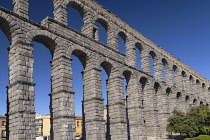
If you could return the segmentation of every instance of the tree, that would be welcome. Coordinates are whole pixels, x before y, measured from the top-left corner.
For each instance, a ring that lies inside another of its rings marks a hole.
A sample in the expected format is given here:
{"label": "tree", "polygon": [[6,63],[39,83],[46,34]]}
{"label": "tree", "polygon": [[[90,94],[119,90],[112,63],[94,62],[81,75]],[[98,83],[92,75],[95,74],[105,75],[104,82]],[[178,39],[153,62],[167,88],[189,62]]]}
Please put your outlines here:
{"label": "tree", "polygon": [[173,116],[171,116],[168,120],[168,124],[166,129],[169,133],[170,132],[180,133],[181,136],[190,137],[199,136],[197,135],[204,134],[209,134],[210,132],[210,110],[207,106],[203,105],[201,105],[199,106],[193,107],[186,113],[176,110],[173,111]]}

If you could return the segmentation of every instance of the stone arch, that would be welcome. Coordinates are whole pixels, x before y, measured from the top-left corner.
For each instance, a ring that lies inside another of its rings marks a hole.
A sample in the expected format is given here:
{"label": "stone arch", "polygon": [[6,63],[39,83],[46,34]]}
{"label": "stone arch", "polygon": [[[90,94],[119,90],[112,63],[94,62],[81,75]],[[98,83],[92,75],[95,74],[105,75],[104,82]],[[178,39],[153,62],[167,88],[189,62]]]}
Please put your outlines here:
{"label": "stone arch", "polygon": [[[18,38],[22,38],[23,36],[23,32],[19,25],[18,26],[18,22],[10,16],[10,19],[9,17],[8,19],[6,14],[1,14],[1,11],[0,14],[0,30],[2,30],[8,39],[10,43],[11,44],[17,40],[18,39],[13,37],[16,36],[18,36]],[[12,31],[11,29],[12,27]]]}
{"label": "stone arch", "polygon": [[173,82],[176,82],[177,80],[177,76],[178,68],[175,64],[174,66],[173,64],[172,69]]}
{"label": "stone arch", "polygon": [[[109,22],[103,17],[99,15],[100,16],[95,16],[95,18],[93,20],[93,39],[95,39],[95,40],[103,42],[104,44],[108,43],[107,40],[108,40],[108,36],[109,30],[108,32],[109,28],[109,24],[108,24]],[[103,36],[106,36],[106,38],[101,38],[101,33],[103,33]],[[105,31],[106,32],[101,32],[102,30],[104,27]],[[103,28],[101,28],[100,29],[100,25],[101,25]],[[99,25],[97,25],[97,23],[101,24]]]}
{"label": "stone arch", "polygon": [[104,61],[99,65],[103,67],[105,71],[108,76],[109,77],[111,73],[112,68],[113,70],[113,65],[107,61]]}
{"label": "stone arch", "polygon": [[[132,51],[134,49],[135,50],[133,54],[134,55],[133,57],[134,59],[132,60],[136,62],[133,63],[136,65],[134,65],[137,69],[142,70],[142,55],[143,49],[144,49],[142,44],[137,41],[138,42],[134,42],[134,45],[132,42],[134,41],[129,41],[127,44],[126,50],[130,50],[129,49],[129,47],[133,47]],[[126,55],[127,55],[131,57],[127,51],[126,51]],[[129,45],[130,44],[132,45]]]}
{"label": "stone arch", "polygon": [[144,48],[142,44],[138,42],[136,42],[135,45],[137,49],[138,49],[141,53]]}
{"label": "stone arch", "polygon": [[161,85],[157,82],[154,83],[155,94],[156,94],[161,86],[159,86]]}
{"label": "stone arch", "polygon": [[87,54],[84,52],[78,49],[76,49],[72,51],[72,55],[74,55],[79,59],[82,64],[83,68],[85,69],[87,61]]}
{"label": "stone arch", "polygon": [[189,80],[192,84],[193,83],[193,79],[194,80],[192,75],[190,75]]}
{"label": "stone arch", "polygon": [[162,63],[165,65],[169,64],[168,63],[168,61],[164,58],[162,58]]}
{"label": "stone arch", "polygon": [[176,97],[177,100],[179,100],[182,96],[181,92],[177,92]]}
{"label": "stone arch", "polygon": [[124,75],[125,78],[127,83],[128,84],[130,80],[132,73],[131,71],[127,70],[125,70],[122,75]]}
{"label": "stone arch", "polygon": [[200,80],[198,79],[196,79],[196,83],[199,87],[200,85]]}
{"label": "stone arch", "polygon": [[185,71],[183,69],[181,72],[182,79],[182,83],[185,83],[187,75]]}
{"label": "stone arch", "polygon": [[103,26],[106,31],[108,31],[109,27],[109,24],[107,23],[109,23],[106,19],[99,17],[95,19],[94,22],[98,22],[99,23]]}
{"label": "stone arch", "polygon": [[202,88],[205,89],[206,87],[205,83],[202,83]]}
{"label": "stone arch", "polygon": [[27,41],[30,45],[32,41],[36,41],[36,42],[44,44],[50,51],[52,56],[53,56],[55,49],[59,41],[57,41],[55,36],[49,32],[48,32],[44,30],[33,30],[29,32],[26,35],[26,43]]}
{"label": "stone arch", "polygon": [[193,104],[194,106],[197,102],[197,99],[193,99]]}
{"label": "stone arch", "polygon": [[141,88],[143,91],[147,83],[147,78],[143,76],[144,77],[141,77],[139,82],[141,83]]}
{"label": "stone arch", "polygon": [[[126,48],[127,48],[126,44],[128,40],[128,36],[124,31],[120,30],[117,35],[118,41],[118,51],[122,52],[120,53],[125,53]],[[121,38],[123,42],[121,44],[120,42],[119,38],[120,39]]]}
{"label": "stone arch", "polygon": [[124,31],[120,30],[121,31],[118,31],[117,35],[119,35],[124,41],[125,44],[126,42],[126,41],[128,37],[128,36]]}
{"label": "stone arch", "polygon": [[[96,66],[100,67],[101,65],[103,67],[106,72],[108,76],[109,77],[111,73],[111,69],[112,70],[116,69],[114,70],[118,69],[119,70],[118,66],[114,64],[115,63],[111,61],[111,60],[104,57],[100,58],[102,59],[98,59],[97,63],[96,61]],[[119,74],[120,76],[120,73]]]}
{"label": "stone arch", "polygon": [[172,92],[171,88],[168,87],[166,90],[166,95],[169,96]]}
{"label": "stone arch", "polygon": [[162,61],[162,70],[163,80],[166,81],[167,79],[167,73],[168,61],[164,58],[163,57],[161,63]]}
{"label": "stone arch", "polygon": [[187,95],[186,94],[185,100],[187,103],[190,99],[191,98]]}
{"label": "stone arch", "polygon": [[70,0],[67,2],[64,1],[66,6],[69,6],[77,10],[83,19],[84,17],[85,11],[82,5],[82,4],[79,3],[74,0]]}
{"label": "stone arch", "polygon": [[157,55],[156,54],[154,51],[150,51],[149,54],[149,56],[150,54],[155,61]]}
{"label": "stone arch", "polygon": [[154,51],[150,51],[148,55],[149,57],[149,63],[150,69],[150,73],[153,77],[153,79],[155,75],[156,77],[155,70],[155,64],[157,61],[158,60],[157,57],[156,53]]}

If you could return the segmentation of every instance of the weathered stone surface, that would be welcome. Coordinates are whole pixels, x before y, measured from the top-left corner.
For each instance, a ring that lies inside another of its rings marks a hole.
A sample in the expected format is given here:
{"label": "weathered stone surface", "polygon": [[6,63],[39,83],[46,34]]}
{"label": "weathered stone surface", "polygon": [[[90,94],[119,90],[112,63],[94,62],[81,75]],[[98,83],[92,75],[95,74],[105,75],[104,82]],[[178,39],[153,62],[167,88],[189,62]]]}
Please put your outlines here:
{"label": "weathered stone surface", "polygon": [[[52,140],[75,140],[74,103],[74,94],[72,84],[72,68],[70,55],[74,55],[80,59],[84,68],[83,75],[84,90],[83,111],[84,120],[83,139],[90,140],[145,140],[166,139],[168,134],[165,130],[166,124],[166,119],[171,116],[171,113],[175,108],[186,112],[190,106],[201,104],[209,105],[209,97],[210,85],[209,81],[193,70],[176,58],[159,47],[104,8],[92,0],[52,0],[54,7],[54,19],[47,17],[39,24],[32,21],[28,20],[28,0],[13,0],[14,7],[14,11],[10,11],[0,6],[0,28],[10,40],[11,45],[9,48],[9,83],[8,87],[7,134],[7,140],[35,140],[35,123],[34,100],[33,65],[33,48],[32,41],[36,41],[43,44],[49,49],[52,56],[52,76],[51,78],[52,90],[50,94],[51,101],[50,105],[51,113],[51,136]],[[67,26],[67,6],[71,6],[79,11],[84,21],[84,25],[81,33]],[[103,121],[104,113],[101,79],[101,65],[110,78],[107,79],[108,109],[107,121]],[[99,42],[98,27],[95,23],[96,21],[102,24],[107,31],[107,46]],[[126,44],[126,54],[119,53],[119,49],[117,35],[122,37]],[[127,81],[126,94],[126,99],[124,99],[123,79],[123,75]],[[154,60],[154,76],[151,75],[151,66],[150,62],[151,56]],[[135,52],[138,49],[141,54],[141,60],[136,60]],[[136,68],[137,61],[141,61],[142,65],[141,71]],[[165,75],[161,72],[164,71]]]}

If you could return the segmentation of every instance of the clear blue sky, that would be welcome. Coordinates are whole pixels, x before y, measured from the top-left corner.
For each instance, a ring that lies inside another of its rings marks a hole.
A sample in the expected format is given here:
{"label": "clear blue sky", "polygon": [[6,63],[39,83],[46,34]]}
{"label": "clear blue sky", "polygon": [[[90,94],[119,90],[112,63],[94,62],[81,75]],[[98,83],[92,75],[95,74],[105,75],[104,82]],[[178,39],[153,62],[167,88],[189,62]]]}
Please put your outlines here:
{"label": "clear blue sky", "polygon": [[[210,6],[210,0],[95,0],[109,10],[135,29],[143,34],[155,43],[179,59],[202,75],[208,79],[210,79]],[[50,92],[50,84],[49,80],[51,72],[49,62],[51,59],[49,52],[43,45],[33,42],[34,46],[34,57],[35,61],[34,68],[34,82],[38,84],[35,87],[35,102],[36,112],[43,114],[49,114],[49,99],[48,95]],[[6,114],[6,87],[8,84],[7,47],[9,47],[9,43],[3,32],[0,32],[0,100],[0,114]],[[30,19],[36,22],[39,22],[47,16],[53,17],[53,6],[51,0],[30,0]],[[70,56],[74,59],[73,64],[74,82],[73,80],[76,102],[76,115],[81,114],[82,86],[81,77],[80,73],[83,69],[76,57]],[[83,23],[81,18],[76,11],[69,7],[68,10],[69,22],[69,26],[79,30]],[[12,0],[0,0],[0,6],[6,7],[8,9],[12,10]],[[103,71],[103,88],[107,76]],[[104,31],[102,29],[102,36],[104,36]],[[103,37],[102,42],[107,39]]]}

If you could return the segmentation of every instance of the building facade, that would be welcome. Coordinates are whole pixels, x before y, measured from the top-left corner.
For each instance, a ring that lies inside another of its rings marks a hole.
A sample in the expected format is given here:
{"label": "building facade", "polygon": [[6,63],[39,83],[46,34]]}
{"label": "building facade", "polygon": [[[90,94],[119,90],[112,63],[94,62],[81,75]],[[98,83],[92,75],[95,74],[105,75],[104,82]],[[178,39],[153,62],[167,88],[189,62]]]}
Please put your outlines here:
{"label": "building facade", "polygon": [[37,113],[35,117],[36,131],[36,140],[51,140],[49,139],[50,135],[50,115],[42,115]]}
{"label": "building facade", "polygon": [[4,116],[0,115],[0,140],[6,140],[6,116]]}
{"label": "building facade", "polygon": [[82,118],[83,120],[82,115],[79,115],[75,117],[75,121],[76,133],[76,139],[78,139],[82,137]]}

